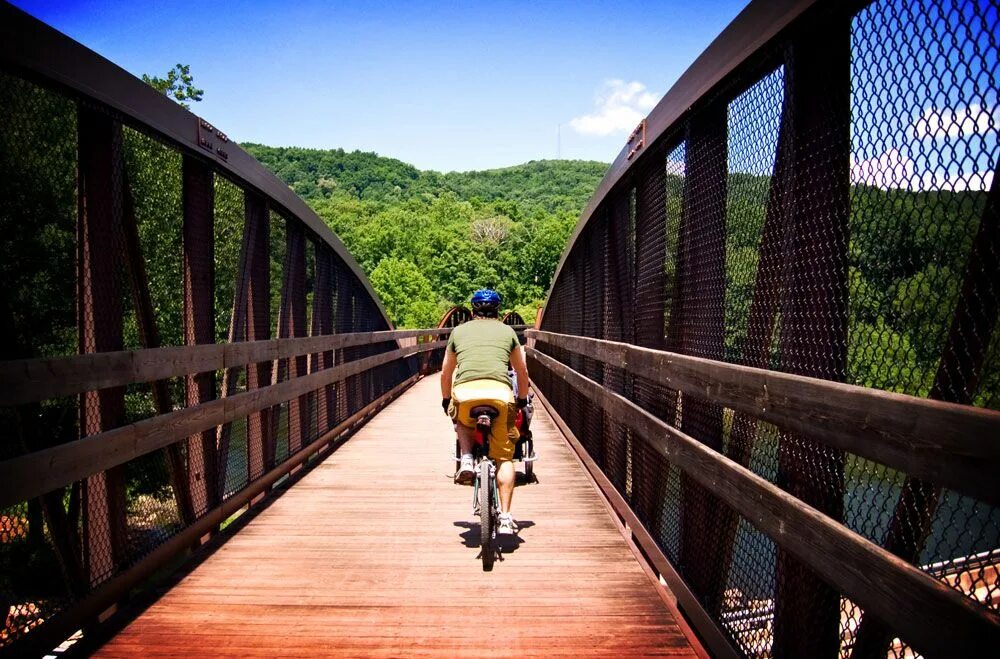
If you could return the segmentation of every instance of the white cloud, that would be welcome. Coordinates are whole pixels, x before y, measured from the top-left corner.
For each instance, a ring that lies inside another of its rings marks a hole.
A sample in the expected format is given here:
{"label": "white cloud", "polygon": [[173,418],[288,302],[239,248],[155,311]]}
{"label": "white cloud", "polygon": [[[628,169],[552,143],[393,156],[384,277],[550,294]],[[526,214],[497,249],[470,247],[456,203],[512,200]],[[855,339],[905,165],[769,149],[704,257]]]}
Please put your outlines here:
{"label": "white cloud", "polygon": [[996,129],[1000,122],[1000,113],[997,108],[990,109],[974,103],[963,107],[939,109],[929,106],[924,112],[909,128],[909,134],[916,139],[951,137],[966,137],[976,134],[985,134]]}
{"label": "white cloud", "polygon": [[685,176],[686,172],[686,165],[684,161],[680,160],[672,160],[668,158],[666,162],[666,171],[668,175],[681,176]]}
{"label": "white cloud", "polygon": [[606,136],[614,134],[626,135],[631,132],[656,104],[658,97],[647,89],[645,85],[636,81],[628,82],[618,79],[606,80],[595,98],[595,108],[593,112],[572,119],[569,124],[577,133],[590,136]]}
{"label": "white cloud", "polygon": [[851,159],[850,175],[852,183],[869,185],[883,189],[897,189],[926,191],[931,190],[949,190],[953,191],[976,190],[988,190],[992,184],[994,174],[993,170],[978,172],[949,172],[919,169],[914,161],[901,153],[896,149],[892,149],[876,157],[864,160]]}

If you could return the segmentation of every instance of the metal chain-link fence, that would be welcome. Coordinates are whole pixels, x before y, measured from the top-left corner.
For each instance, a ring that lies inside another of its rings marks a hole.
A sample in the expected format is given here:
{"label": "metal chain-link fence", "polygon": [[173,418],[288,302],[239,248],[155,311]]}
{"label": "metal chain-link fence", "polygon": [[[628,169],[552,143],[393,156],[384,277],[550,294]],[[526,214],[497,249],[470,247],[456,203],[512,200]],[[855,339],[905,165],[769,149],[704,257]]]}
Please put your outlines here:
{"label": "metal chain-link fence", "polygon": [[[835,3],[818,3],[714,88],[658,140],[595,207],[561,265],[543,316],[541,330],[624,342],[714,360],[1000,411],[998,194],[994,178],[1000,151],[1000,100],[998,96],[998,3],[884,0],[849,13]],[[539,366],[537,384],[659,543],[703,607],[745,656],[913,656],[911,647],[810,569],[552,373]],[[539,341],[538,348],[772,483],[848,528],[934,576],[995,614],[1000,600],[1000,508],[698,397],[644,381],[642,376]]]}
{"label": "metal chain-link fence", "polygon": [[[139,350],[363,332],[392,329],[359,271],[305,221],[229,172],[214,152],[201,152],[163,139],[139,117],[115,112],[84,95],[49,88],[45,82],[12,70],[0,70],[0,274],[0,362]],[[243,495],[249,486],[415,374],[417,358],[398,359],[225,422],[27,500],[6,502],[0,511],[0,653],[20,651],[69,613],[156,550],[219,511],[220,504]],[[129,432],[133,425],[320,372],[351,361],[399,349],[395,340],[192,373],[0,407],[0,422],[11,433],[0,449],[0,461],[28,459],[38,452],[111,431]],[[47,650],[78,628],[62,629],[66,633],[31,651]]]}

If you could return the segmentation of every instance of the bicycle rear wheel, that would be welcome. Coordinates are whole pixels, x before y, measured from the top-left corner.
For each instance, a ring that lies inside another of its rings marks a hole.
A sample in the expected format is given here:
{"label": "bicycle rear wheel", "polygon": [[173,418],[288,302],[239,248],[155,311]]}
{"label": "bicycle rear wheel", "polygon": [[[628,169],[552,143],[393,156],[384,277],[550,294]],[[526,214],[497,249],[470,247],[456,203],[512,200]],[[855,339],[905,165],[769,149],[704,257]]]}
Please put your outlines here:
{"label": "bicycle rear wheel", "polygon": [[533,460],[534,456],[533,443],[533,439],[527,439],[524,443],[524,455],[527,460],[525,463],[525,472],[526,482],[531,483],[533,480]]}
{"label": "bicycle rear wheel", "polygon": [[481,541],[481,552],[483,571],[492,571],[495,555],[493,541],[494,527],[494,514],[492,490],[494,486],[490,473],[490,462],[484,458],[479,465],[480,472],[479,477],[479,502]]}

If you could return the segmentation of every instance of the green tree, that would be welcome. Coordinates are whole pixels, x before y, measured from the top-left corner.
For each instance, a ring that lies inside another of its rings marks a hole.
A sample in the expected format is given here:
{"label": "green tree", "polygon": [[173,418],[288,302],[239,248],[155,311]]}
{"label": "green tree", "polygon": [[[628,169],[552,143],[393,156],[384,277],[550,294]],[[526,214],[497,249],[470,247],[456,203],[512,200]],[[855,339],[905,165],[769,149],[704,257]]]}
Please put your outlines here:
{"label": "green tree", "polygon": [[191,108],[187,101],[200,102],[205,91],[194,86],[193,76],[190,72],[190,65],[185,65],[178,63],[172,69],[168,71],[165,78],[143,74],[142,80],[160,92],[173,99],[186,109]]}
{"label": "green tree", "polygon": [[430,283],[417,266],[408,260],[390,257],[382,260],[372,272],[370,278],[373,287],[382,301],[395,327],[425,327],[435,325],[439,318],[438,307]]}

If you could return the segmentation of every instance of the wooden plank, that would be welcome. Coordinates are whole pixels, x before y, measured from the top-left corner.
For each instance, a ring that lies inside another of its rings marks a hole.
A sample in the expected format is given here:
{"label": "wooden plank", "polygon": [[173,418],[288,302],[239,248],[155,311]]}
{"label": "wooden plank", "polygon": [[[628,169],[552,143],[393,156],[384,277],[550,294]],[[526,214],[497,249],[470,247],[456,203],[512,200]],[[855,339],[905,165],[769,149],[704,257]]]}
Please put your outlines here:
{"label": "wooden plank", "polygon": [[972,600],[793,497],[775,485],[656,418],[632,403],[535,349],[528,349],[529,356],[538,367],[545,368],[636,432],[657,451],[784,548],[808,564],[820,576],[861,607],[888,622],[894,631],[920,653],[948,656],[976,654],[980,648],[1000,644],[1000,618]]}
{"label": "wooden plank", "polygon": [[332,335],[208,345],[165,347],[145,350],[104,352],[63,357],[0,361],[0,380],[5,384],[0,390],[0,406],[11,406],[95,390],[184,376],[254,363],[343,348],[419,336],[443,336],[450,333],[451,328],[345,333]]}
{"label": "wooden plank", "polygon": [[[324,656],[333,654],[407,656],[420,653],[449,656],[586,655],[660,655],[694,657],[695,652],[625,542],[587,476],[542,409],[537,407],[532,429],[543,458],[536,464],[539,481],[516,488],[512,508],[522,527],[518,538],[500,539],[507,551],[491,573],[483,572],[478,555],[478,523],[471,514],[471,488],[452,484],[454,435],[448,418],[438,410],[438,378],[426,378],[376,416],[354,437],[273,502],[98,651],[97,656],[119,656],[154,650],[166,654],[242,656],[260,655]],[[476,615],[502,616],[501,627],[487,633],[474,633]],[[403,473],[397,460],[385,460],[392,453],[406,458]],[[246,572],[246,564],[259,564],[262,569]],[[240,580],[232,576],[243,565]]]}
{"label": "wooden plank", "polygon": [[443,347],[447,342],[438,341],[383,353],[278,384],[242,393],[141,421],[68,443],[0,462],[0,506],[23,501],[118,465],[199,432],[244,417],[252,413],[381,365],[422,352]]}
{"label": "wooden plank", "polygon": [[790,431],[808,433],[812,438],[913,475],[971,495],[994,506],[1000,504],[1000,492],[996,487],[996,474],[1000,472],[1000,412],[761,369],[747,367],[607,341],[529,330],[528,335],[542,343],[583,354],[618,367],[625,368],[653,381],[758,417]]}
{"label": "wooden plank", "polygon": [[723,631],[708,614],[653,538],[611,481],[607,477],[538,387],[534,385],[533,390],[563,436],[606,499],[611,508],[621,519],[627,530],[641,548],[651,565],[664,580],[676,599],[678,605],[691,620],[715,657],[739,657],[740,653],[731,643]]}
{"label": "wooden plank", "polygon": [[[258,480],[252,482],[201,517],[196,521],[155,548],[136,564],[102,584],[73,606],[61,611],[16,644],[0,648],[0,657],[42,655],[85,626],[177,556],[199,542],[202,537],[217,528],[234,514],[252,503],[257,496],[270,489],[272,485],[308,460],[317,457],[321,459],[335,446],[418,380],[420,376],[412,376],[312,443],[274,468]],[[257,501],[262,507],[268,505],[269,500]]]}

